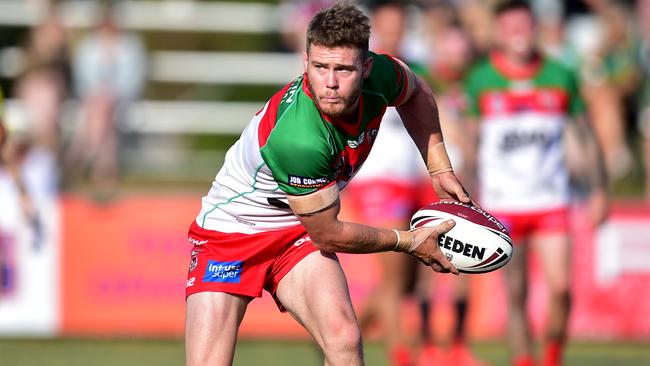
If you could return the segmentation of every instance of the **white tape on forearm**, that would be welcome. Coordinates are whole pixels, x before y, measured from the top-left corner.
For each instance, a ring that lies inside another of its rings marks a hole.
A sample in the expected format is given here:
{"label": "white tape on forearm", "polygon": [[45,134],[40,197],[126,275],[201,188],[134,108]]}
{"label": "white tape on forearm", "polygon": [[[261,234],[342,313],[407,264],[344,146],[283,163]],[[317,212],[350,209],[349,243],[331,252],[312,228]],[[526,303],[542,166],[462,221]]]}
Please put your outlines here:
{"label": "white tape on forearm", "polygon": [[337,184],[335,183],[329,186],[312,193],[302,196],[298,196],[288,195],[288,201],[289,205],[296,214],[303,215],[312,214],[329,207],[337,201],[339,197],[339,190]]}

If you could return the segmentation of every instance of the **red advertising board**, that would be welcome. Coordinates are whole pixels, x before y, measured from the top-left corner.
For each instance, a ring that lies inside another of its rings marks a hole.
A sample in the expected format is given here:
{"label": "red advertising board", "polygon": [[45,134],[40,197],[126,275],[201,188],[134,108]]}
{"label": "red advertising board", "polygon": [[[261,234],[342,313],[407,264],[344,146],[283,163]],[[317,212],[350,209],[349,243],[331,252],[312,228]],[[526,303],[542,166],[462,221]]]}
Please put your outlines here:
{"label": "red advertising board", "polygon": [[[184,313],[184,290],[190,247],[186,239],[187,226],[199,210],[200,195],[160,196],[141,196],[123,197],[109,204],[98,204],[79,197],[65,197],[62,201],[62,333],[68,335],[133,335],[182,336]],[[608,225],[596,237],[579,213],[575,214],[574,271],[574,309],[571,326],[572,334],[578,338],[605,338],[648,339],[650,333],[650,270],[641,264],[650,262],[650,209],[635,210],[632,214],[624,207],[615,211]],[[469,335],[475,339],[483,339],[503,336],[507,314],[502,270],[488,274],[471,276],[470,281]],[[288,314],[279,313],[269,294],[252,302],[244,319],[241,330],[241,337],[268,337],[293,338],[307,335]],[[357,311],[361,310],[379,278],[379,270],[374,255],[339,255],[348,278],[351,294]],[[447,334],[453,322],[451,301],[454,289],[454,277],[449,275],[434,275],[432,294],[435,307],[433,322],[439,334]],[[538,333],[543,327],[546,293],[537,263],[533,258],[532,267],[530,313],[535,329]],[[406,326],[417,328],[417,305],[406,301],[403,313]],[[631,261],[626,253],[631,251],[644,260]]]}

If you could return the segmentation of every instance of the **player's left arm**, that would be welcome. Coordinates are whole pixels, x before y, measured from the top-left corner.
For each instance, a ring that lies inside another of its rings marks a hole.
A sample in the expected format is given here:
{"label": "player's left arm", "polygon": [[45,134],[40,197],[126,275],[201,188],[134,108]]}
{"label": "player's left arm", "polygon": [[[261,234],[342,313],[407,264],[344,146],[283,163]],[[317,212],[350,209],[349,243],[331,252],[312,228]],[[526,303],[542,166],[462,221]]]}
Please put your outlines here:
{"label": "player's left arm", "polygon": [[441,130],[437,105],[432,91],[424,80],[414,74],[412,70],[403,62],[396,60],[400,65],[404,74],[406,92],[402,103],[396,106],[404,125],[420,152],[431,177],[434,189],[439,198],[450,198],[467,203],[471,202],[470,197],[456,176],[445,148],[443,136]]}
{"label": "player's left arm", "polygon": [[589,200],[589,215],[592,223],[596,226],[602,224],[606,219],[609,213],[609,201],[608,178],[603,154],[602,150],[585,112],[575,116],[569,120],[570,126],[573,130],[573,138],[577,139],[577,142],[580,149],[581,160],[585,161],[586,165],[586,169],[580,169],[579,173],[581,180],[586,182],[590,191]]}

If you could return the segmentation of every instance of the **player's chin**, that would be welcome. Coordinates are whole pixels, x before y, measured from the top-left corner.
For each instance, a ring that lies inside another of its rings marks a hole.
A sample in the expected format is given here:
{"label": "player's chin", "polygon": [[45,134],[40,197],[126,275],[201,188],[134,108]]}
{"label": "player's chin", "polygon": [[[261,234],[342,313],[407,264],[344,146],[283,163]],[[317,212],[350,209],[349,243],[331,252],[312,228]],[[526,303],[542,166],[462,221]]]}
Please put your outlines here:
{"label": "player's chin", "polygon": [[326,115],[330,117],[336,118],[341,117],[344,113],[345,109],[345,105],[342,103],[322,103],[319,107],[322,112]]}

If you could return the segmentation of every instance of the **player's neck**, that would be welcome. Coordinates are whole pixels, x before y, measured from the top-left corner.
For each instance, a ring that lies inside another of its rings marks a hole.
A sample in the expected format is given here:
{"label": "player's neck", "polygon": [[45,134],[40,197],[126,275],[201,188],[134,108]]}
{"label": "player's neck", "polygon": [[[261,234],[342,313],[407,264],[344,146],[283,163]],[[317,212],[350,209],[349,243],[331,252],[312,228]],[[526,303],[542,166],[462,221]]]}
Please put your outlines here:
{"label": "player's neck", "polygon": [[339,119],[343,121],[342,122],[346,123],[353,124],[357,122],[359,113],[359,99],[357,99],[357,102],[347,111],[341,115]]}
{"label": "player's neck", "polygon": [[535,51],[528,54],[522,54],[497,50],[491,54],[492,61],[498,69],[509,77],[520,78],[532,77],[536,73],[539,68],[541,58]]}
{"label": "player's neck", "polygon": [[537,59],[536,52],[523,53],[503,51],[499,51],[503,56],[505,61],[507,62],[509,67],[516,69],[524,69],[529,68],[531,64],[535,63]]}

